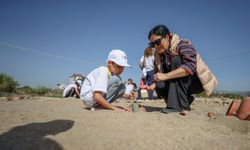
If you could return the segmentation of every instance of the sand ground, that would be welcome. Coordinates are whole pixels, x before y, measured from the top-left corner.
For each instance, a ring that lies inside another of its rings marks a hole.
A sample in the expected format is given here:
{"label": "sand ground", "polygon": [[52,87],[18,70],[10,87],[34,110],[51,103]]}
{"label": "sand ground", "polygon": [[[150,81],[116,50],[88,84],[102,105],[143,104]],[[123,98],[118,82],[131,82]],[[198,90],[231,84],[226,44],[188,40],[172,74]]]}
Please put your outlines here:
{"label": "sand ground", "polygon": [[[250,149],[250,121],[240,121],[235,117],[224,116],[229,105],[229,101],[225,102],[221,99],[212,99],[196,98],[192,106],[192,111],[185,116],[182,116],[177,113],[167,114],[160,113],[160,110],[166,106],[163,100],[157,100],[153,101],[145,100],[140,104],[145,107],[146,112],[128,113],[130,112],[117,112],[106,110],[90,111],[86,109],[81,100],[72,98],[67,99],[53,98],[35,97],[31,99],[27,99],[8,101],[3,96],[0,100],[0,150],[10,149],[27,150],[27,149],[80,150],[126,150],[131,149],[136,150],[143,149],[147,150],[169,149],[174,150],[199,149],[233,149]],[[124,100],[120,100],[113,105],[122,106],[128,106],[131,104]],[[214,112],[216,116],[209,118],[207,115],[208,112]]]}

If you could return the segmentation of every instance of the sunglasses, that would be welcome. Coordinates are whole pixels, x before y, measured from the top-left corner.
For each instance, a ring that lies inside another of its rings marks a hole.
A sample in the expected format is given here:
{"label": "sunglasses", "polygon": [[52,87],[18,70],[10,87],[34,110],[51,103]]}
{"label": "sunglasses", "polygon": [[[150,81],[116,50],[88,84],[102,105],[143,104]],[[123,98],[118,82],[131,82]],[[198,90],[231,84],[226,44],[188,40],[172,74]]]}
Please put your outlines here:
{"label": "sunglasses", "polygon": [[150,42],[149,45],[151,48],[156,47],[156,46],[161,44],[161,40],[164,38],[162,36],[161,38],[154,41],[155,42]]}

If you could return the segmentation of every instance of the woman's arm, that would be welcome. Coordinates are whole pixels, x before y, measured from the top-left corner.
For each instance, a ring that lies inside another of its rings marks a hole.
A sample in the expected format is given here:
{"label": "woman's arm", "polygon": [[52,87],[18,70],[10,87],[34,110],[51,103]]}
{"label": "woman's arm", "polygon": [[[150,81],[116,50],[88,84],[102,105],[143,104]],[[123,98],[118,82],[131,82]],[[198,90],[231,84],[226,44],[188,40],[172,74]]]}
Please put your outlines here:
{"label": "woman's arm", "polygon": [[172,71],[167,73],[156,73],[154,76],[156,82],[169,80],[172,79],[183,77],[188,76],[190,73],[186,70],[182,68],[178,68]]}

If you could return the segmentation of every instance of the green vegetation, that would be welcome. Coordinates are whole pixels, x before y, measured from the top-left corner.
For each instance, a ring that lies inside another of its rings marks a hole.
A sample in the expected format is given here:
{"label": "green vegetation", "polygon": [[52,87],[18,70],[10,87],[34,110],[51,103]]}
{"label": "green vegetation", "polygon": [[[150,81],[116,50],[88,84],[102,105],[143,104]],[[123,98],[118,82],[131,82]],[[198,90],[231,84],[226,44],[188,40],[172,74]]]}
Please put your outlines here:
{"label": "green vegetation", "polygon": [[213,97],[224,98],[237,99],[241,99],[244,97],[242,95],[234,93],[219,93],[215,92],[208,96],[207,97],[203,91],[201,94],[197,94],[196,97],[202,97],[215,98]]}
{"label": "green vegetation", "polygon": [[62,92],[64,91],[60,90],[53,90],[49,88],[41,86],[34,88],[32,88],[28,86],[23,86],[25,87],[19,88],[18,93],[20,94],[31,95],[40,96],[53,97],[58,98],[62,98]]}
{"label": "green vegetation", "polygon": [[12,93],[17,91],[16,90],[19,85],[20,84],[16,81],[15,81],[13,77],[8,75],[5,73],[0,73],[0,92],[8,92]]}
{"label": "green vegetation", "polygon": [[62,94],[63,92],[63,90],[51,90],[48,94],[47,92],[47,96],[50,97],[59,98],[63,98]]}
{"label": "green vegetation", "polygon": [[43,86],[35,87],[37,88],[32,88],[28,86],[26,86],[18,88],[19,84],[17,81],[15,81],[13,77],[5,73],[0,73],[0,97],[2,96],[7,97],[13,94],[31,95],[43,96],[52,97],[56,97],[61,98],[62,96],[62,90],[53,90],[49,88]]}
{"label": "green vegetation", "polygon": [[[41,86],[34,88],[32,88],[28,86],[26,86],[18,88],[19,84],[17,81],[15,81],[13,77],[5,73],[0,73],[0,96],[8,96],[11,94],[15,94],[34,95],[42,96],[53,97],[62,98],[62,90],[56,90]],[[195,95],[197,97],[207,97],[211,98],[215,97],[224,98],[237,99],[241,99],[245,96],[250,95],[250,92],[242,92],[234,93],[228,92],[224,93],[220,92],[215,92],[210,95],[211,96],[206,96],[204,92],[203,93]]]}
{"label": "green vegetation", "polygon": [[30,87],[29,86],[25,86],[18,89],[19,94],[20,93],[27,94],[33,94],[34,90]]}
{"label": "green vegetation", "polygon": [[33,88],[33,94],[42,95],[47,95],[50,91],[50,89],[42,86],[35,88]]}

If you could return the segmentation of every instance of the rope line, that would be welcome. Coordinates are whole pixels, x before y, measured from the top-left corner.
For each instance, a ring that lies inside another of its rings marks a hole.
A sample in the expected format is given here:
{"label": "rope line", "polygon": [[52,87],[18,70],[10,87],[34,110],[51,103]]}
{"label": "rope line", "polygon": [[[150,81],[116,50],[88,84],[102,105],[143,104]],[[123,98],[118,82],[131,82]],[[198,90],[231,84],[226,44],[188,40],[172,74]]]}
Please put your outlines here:
{"label": "rope line", "polygon": [[247,54],[250,54],[250,51],[243,51],[237,54],[232,54],[227,56],[215,58],[207,59],[207,61],[221,61],[229,58],[233,58],[239,56]]}
{"label": "rope line", "polygon": [[[51,54],[39,51],[34,50],[27,48],[26,48],[12,44],[6,42],[0,41],[0,44],[6,46],[14,48],[25,51],[34,53],[40,55],[49,56],[47,57],[52,57],[64,60],[73,62],[87,64],[85,63],[92,64],[97,64],[97,63],[89,61],[84,61],[77,59],[70,58],[56,55]],[[237,54],[233,54],[226,56],[214,58],[208,59],[205,60],[207,61],[223,61],[223,60],[235,57],[241,56],[246,54],[250,54],[250,51],[243,51]],[[131,68],[136,68],[134,67],[139,65],[131,65]]]}
{"label": "rope line", "polygon": [[81,63],[86,64],[84,63],[92,64],[96,64],[98,63],[88,61],[84,61],[77,59],[70,58],[56,55],[50,54],[43,52],[34,50],[27,48],[22,47],[12,44],[5,42],[0,41],[0,44],[3,45],[14,48],[28,52],[34,53],[40,55],[51,57],[52,57],[64,60],[78,63]]}

